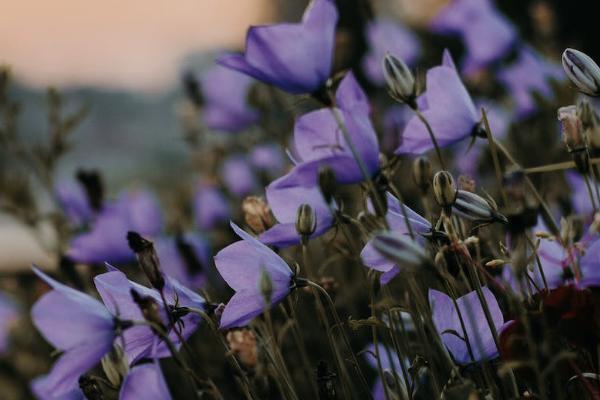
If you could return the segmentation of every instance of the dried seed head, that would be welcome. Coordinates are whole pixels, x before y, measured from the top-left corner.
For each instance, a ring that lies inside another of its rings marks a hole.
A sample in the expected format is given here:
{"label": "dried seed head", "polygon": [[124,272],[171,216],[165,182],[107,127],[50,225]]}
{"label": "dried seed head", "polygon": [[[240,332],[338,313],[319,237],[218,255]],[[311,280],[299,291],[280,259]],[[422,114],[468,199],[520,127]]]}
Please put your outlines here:
{"label": "dried seed head", "polygon": [[390,95],[393,98],[398,102],[405,103],[412,107],[417,106],[415,105],[416,93],[416,83],[413,74],[404,62],[391,54],[387,53],[382,62],[383,71],[384,75]]}
{"label": "dried seed head", "polygon": [[229,347],[232,353],[248,368],[254,368],[258,362],[258,349],[256,336],[250,329],[240,329],[238,330],[234,330],[227,333],[226,338]]}
{"label": "dried seed head", "polygon": [[416,184],[419,188],[423,194],[426,193],[431,185],[432,177],[432,172],[431,165],[427,157],[418,157],[413,163],[413,177]]}
{"label": "dried seed head", "polygon": [[318,182],[319,188],[327,203],[329,204],[332,202],[336,189],[336,177],[334,172],[332,168],[328,166],[324,166],[319,169],[318,174]]}
{"label": "dried seed head", "polygon": [[433,190],[435,198],[437,202],[440,206],[444,208],[448,208],[452,206],[456,200],[457,192],[458,191],[452,174],[447,171],[439,171],[434,175],[433,180]]}
{"label": "dried seed head", "polygon": [[576,106],[571,105],[559,108],[557,113],[558,119],[561,123],[563,140],[569,151],[575,151],[585,148],[582,123],[578,115]]}
{"label": "dried seed head", "polygon": [[136,254],[139,264],[149,281],[152,287],[160,291],[164,288],[165,282],[164,277],[160,269],[160,263],[152,242],[144,238],[138,232],[129,231],[127,234],[127,238],[129,246]]}
{"label": "dried seed head", "polygon": [[275,218],[273,216],[270,208],[264,198],[255,196],[249,196],[244,199],[242,203],[242,210],[244,214],[244,218],[246,223],[256,234],[260,234],[269,229],[276,224]]}
{"label": "dried seed head", "polygon": [[600,68],[589,56],[582,52],[574,49],[567,48],[563,53],[562,58],[562,62],[565,72],[573,84],[575,84],[580,92],[592,96],[596,96],[600,95]]}
{"label": "dried seed head", "polygon": [[316,228],[317,221],[316,214],[312,208],[309,204],[301,204],[297,211],[296,226],[296,230],[298,234],[304,237],[309,237],[315,232]]}

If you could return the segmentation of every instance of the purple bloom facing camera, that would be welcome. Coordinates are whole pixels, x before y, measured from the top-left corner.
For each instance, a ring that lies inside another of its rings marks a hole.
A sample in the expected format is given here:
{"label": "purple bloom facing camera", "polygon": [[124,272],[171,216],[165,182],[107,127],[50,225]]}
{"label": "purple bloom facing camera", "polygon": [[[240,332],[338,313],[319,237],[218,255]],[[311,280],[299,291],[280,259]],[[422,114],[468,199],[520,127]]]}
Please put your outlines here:
{"label": "purple bloom facing camera", "polygon": [[271,25],[250,27],[246,39],[245,54],[231,54],[220,57],[218,61],[221,65],[241,72],[293,94],[311,93],[319,89],[329,77],[332,65],[335,33],[338,15],[334,2],[330,0],[314,0],[307,9],[300,23],[286,23]]}

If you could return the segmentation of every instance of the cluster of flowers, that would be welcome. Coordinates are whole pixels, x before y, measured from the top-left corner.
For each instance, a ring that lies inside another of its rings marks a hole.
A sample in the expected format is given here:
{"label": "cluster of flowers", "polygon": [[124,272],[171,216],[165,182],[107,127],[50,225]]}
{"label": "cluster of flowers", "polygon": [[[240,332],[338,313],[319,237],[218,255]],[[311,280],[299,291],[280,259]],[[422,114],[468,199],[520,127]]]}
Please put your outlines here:
{"label": "cluster of flowers", "polygon": [[[200,109],[207,129],[237,133],[254,127],[266,118],[251,101],[254,80],[314,103],[316,108],[295,118],[288,156],[292,165],[286,172],[284,150],[269,140],[256,145],[250,154],[227,155],[218,173],[230,195],[239,199],[260,191],[260,174],[275,178],[264,188],[265,198],[247,197],[241,204],[248,230],[230,222],[239,239],[212,256],[208,239],[192,231],[166,236],[157,200],[145,191],[127,191],[113,202],[104,201],[96,174],[81,173],[78,184],[66,183],[58,186],[56,196],[70,223],[78,232],[69,243],[65,258],[77,264],[105,264],[107,271],[92,278],[100,300],[60,283],[36,268],[35,273],[52,288],[34,304],[30,314],[37,329],[60,354],[49,373],[32,381],[32,392],[40,399],[100,399],[109,387],[122,399],[171,399],[159,360],[170,356],[191,381],[196,393],[222,394],[187,365],[188,340],[202,322],[233,335],[227,335],[241,397],[262,398],[247,369],[258,363],[257,336],[281,398],[297,399],[299,391],[288,369],[296,360],[286,357],[275,329],[280,309],[294,325],[295,304],[303,292],[314,293],[314,305],[305,304],[301,313],[318,316],[331,351],[334,373],[320,363],[316,377],[309,373],[306,390],[322,399],[349,398],[399,399],[436,398],[565,398],[581,390],[592,399],[600,390],[598,373],[600,258],[599,181],[600,119],[589,101],[559,109],[563,140],[573,160],[524,170],[502,142],[512,126],[539,112],[536,96],[552,98],[552,84],[564,81],[564,71],[522,42],[513,25],[486,0],[453,0],[427,26],[432,33],[457,37],[467,50],[458,67],[449,51],[441,53],[441,64],[427,70],[423,92],[411,70],[419,60],[421,48],[418,37],[394,20],[374,19],[365,28],[369,47],[361,69],[371,86],[386,87],[395,104],[383,116],[384,138],[379,138],[373,116],[374,98],[366,93],[353,70],[332,75],[338,11],[332,0],[313,0],[299,23],[252,27],[248,32],[244,54],[225,54],[198,80],[190,74],[184,80],[189,99]],[[366,318],[342,323],[324,278],[325,259],[313,260],[310,247],[319,242],[328,244],[350,264],[363,264],[358,284],[339,291],[367,290],[372,309]],[[214,178],[201,181],[193,201],[196,226],[203,232],[215,231],[235,215]],[[568,48],[562,56],[565,74],[584,95],[600,96],[600,68],[585,54]],[[566,169],[573,213],[541,195],[529,176],[536,173],[556,173]],[[367,382],[346,329],[349,324],[359,330],[370,327],[372,344],[361,351],[378,377],[372,390],[364,391]],[[508,102],[472,97],[463,82],[487,71],[505,91]],[[235,293],[225,304],[212,303],[194,291],[206,288],[213,261],[220,276]],[[137,259],[150,287],[131,281],[117,266]],[[450,170],[485,181],[499,203],[463,175],[457,182]],[[15,308],[0,297],[0,320],[14,318]],[[493,161],[492,169],[479,175],[482,156]],[[469,150],[450,163],[450,156],[467,143]],[[108,381],[89,373],[100,363]],[[289,327],[299,348],[303,342],[296,326]],[[414,211],[403,201],[408,195],[416,198]],[[416,156],[408,172],[397,167]],[[301,349],[302,366],[313,367]],[[403,184],[412,175],[415,185]]]}

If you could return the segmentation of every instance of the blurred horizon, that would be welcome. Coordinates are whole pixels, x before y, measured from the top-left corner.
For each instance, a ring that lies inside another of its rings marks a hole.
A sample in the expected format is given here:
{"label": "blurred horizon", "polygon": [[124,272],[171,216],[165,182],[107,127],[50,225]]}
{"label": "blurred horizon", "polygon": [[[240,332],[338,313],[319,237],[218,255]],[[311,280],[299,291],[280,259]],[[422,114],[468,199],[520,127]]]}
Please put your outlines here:
{"label": "blurred horizon", "polygon": [[209,53],[221,49],[241,48],[248,25],[270,22],[274,18],[270,0],[179,0],[176,7],[166,2],[155,2],[150,8],[149,3],[141,0],[91,2],[82,2],[78,0],[55,0],[48,2],[25,0],[18,2],[3,0],[0,16],[0,63],[9,66],[18,82],[34,89],[56,86],[65,89],[88,87],[111,91],[130,91],[146,93],[163,93],[175,87],[182,69],[189,58],[194,58],[201,53]]}

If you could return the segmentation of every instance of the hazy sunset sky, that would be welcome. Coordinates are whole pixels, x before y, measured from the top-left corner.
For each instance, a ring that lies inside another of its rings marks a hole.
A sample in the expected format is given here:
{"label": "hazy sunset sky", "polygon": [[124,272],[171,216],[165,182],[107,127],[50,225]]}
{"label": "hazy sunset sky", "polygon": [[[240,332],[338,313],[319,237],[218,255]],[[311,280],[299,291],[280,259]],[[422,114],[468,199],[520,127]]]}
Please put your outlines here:
{"label": "hazy sunset sky", "polygon": [[59,85],[91,85],[149,91],[165,89],[176,80],[182,60],[185,56],[198,50],[241,45],[248,25],[270,21],[269,0],[104,0],[100,1],[70,0],[0,0],[0,63],[11,65],[16,76],[27,83],[36,86]]}

